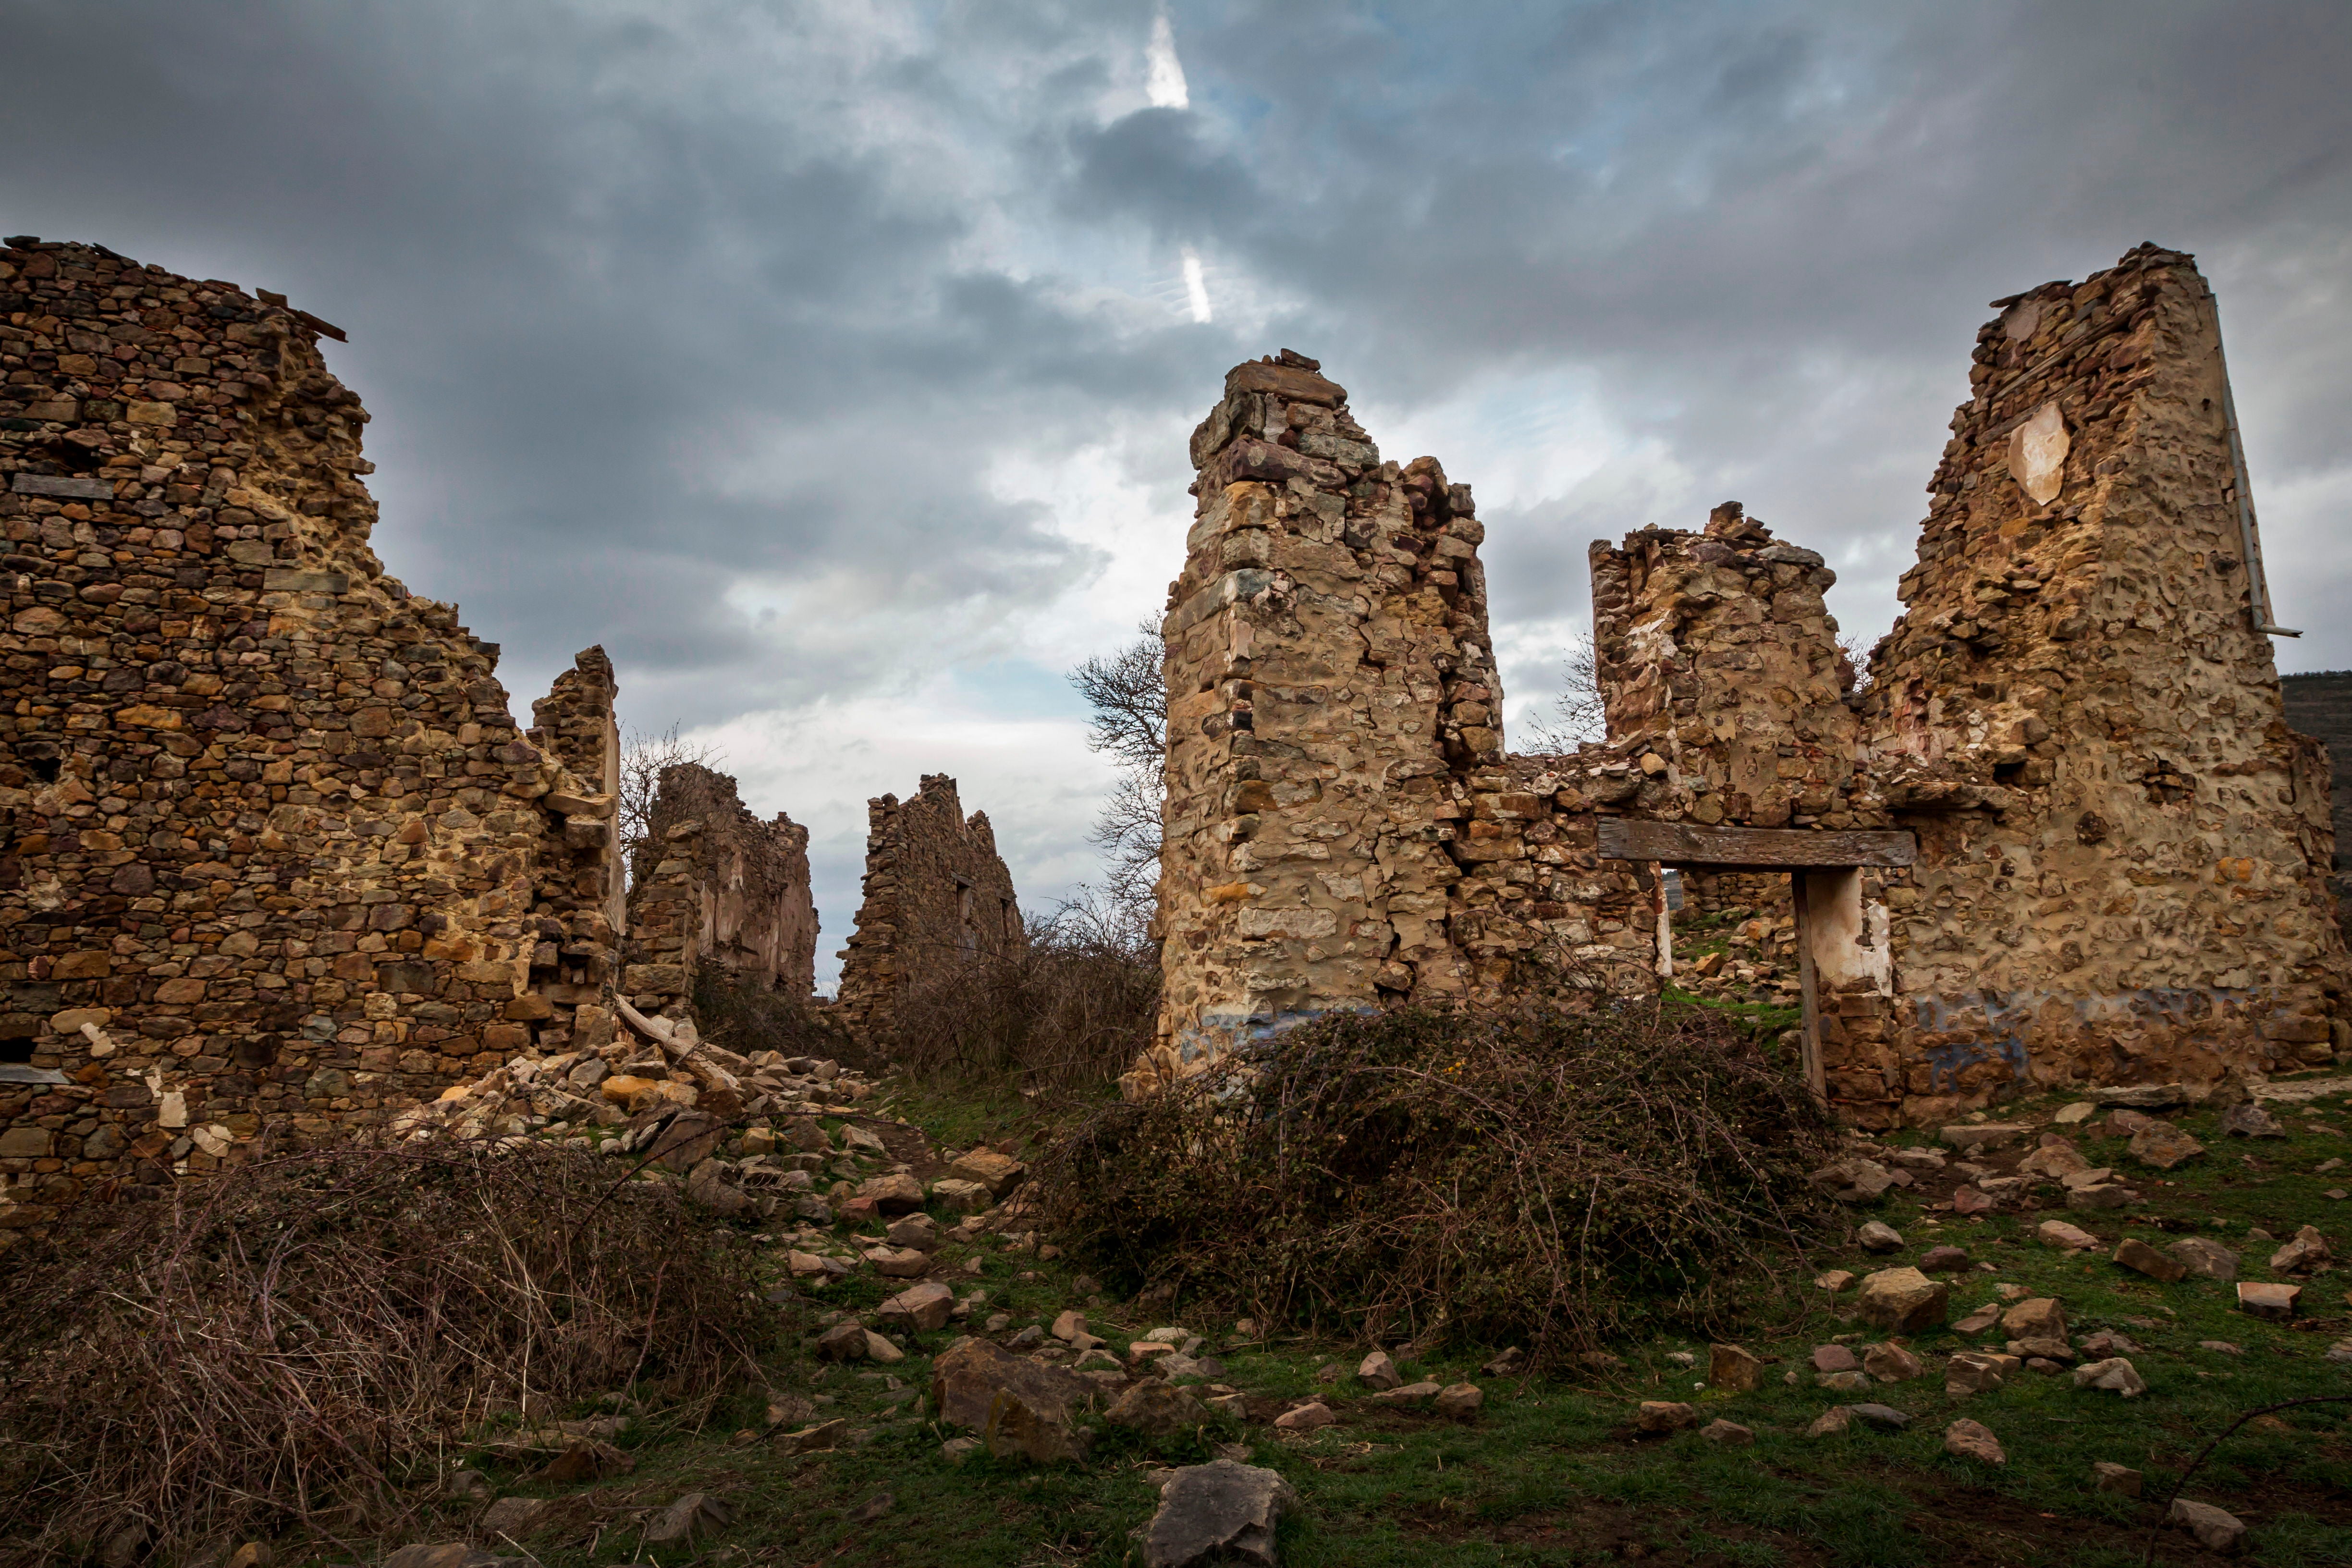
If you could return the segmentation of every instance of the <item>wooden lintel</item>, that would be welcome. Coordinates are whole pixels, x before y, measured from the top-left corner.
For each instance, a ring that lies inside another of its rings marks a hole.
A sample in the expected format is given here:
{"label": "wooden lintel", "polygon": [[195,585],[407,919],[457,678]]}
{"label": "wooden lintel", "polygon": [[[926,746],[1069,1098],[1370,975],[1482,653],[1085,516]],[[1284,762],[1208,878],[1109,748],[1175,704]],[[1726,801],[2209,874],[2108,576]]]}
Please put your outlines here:
{"label": "wooden lintel", "polygon": [[1917,847],[1915,835],[1907,830],[1825,830],[1732,827],[1639,820],[1604,816],[1598,822],[1598,851],[1603,858],[1756,870],[1843,867],[1903,868],[1914,864]]}

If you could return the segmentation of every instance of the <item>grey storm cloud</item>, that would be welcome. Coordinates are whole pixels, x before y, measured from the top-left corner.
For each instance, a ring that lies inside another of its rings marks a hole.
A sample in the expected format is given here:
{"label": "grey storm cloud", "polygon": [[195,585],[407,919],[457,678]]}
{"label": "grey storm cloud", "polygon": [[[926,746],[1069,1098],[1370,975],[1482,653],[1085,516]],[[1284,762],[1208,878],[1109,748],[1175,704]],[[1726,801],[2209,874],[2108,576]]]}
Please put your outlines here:
{"label": "grey storm cloud", "polygon": [[[1734,497],[1840,567],[1837,610],[1866,636],[1882,630],[1988,300],[2104,266],[2142,238],[2196,251],[2220,290],[2282,616],[2313,623],[2286,668],[2352,665],[2352,631],[2326,612],[2352,587],[2336,519],[2352,504],[2352,13],[2338,3],[1923,4],[1647,0],[1547,6],[1171,0],[1189,107],[1145,106],[1151,2],[826,5],[780,0],[1,0],[0,216],[8,231],[89,239],[180,271],[275,288],[352,331],[333,363],[367,401],[387,564],[506,647],[509,687],[525,698],[578,647],[602,640],[621,666],[625,712],[640,728],[806,714],[957,672],[982,707],[1032,715],[1072,650],[1038,638],[1104,582],[1132,596],[1176,569],[1186,432],[1234,359],[1289,345],[1321,356],[1372,423],[1455,431],[1439,455],[1487,501],[1499,637],[1539,641],[1584,615],[1584,543]],[[1082,453],[1158,506],[1152,518],[1080,528],[1005,475],[1074,472]],[[1040,863],[1083,856],[1082,827],[1058,798],[1031,814],[979,800]],[[1532,449],[1593,447],[1576,474],[1489,482]],[[1190,320],[1178,248],[1202,258],[1214,319]],[[1153,601],[1088,610],[1113,640]],[[836,885],[855,879],[849,838],[818,848]],[[844,735],[844,757],[882,756],[877,737]],[[843,774],[859,795],[913,781]]]}

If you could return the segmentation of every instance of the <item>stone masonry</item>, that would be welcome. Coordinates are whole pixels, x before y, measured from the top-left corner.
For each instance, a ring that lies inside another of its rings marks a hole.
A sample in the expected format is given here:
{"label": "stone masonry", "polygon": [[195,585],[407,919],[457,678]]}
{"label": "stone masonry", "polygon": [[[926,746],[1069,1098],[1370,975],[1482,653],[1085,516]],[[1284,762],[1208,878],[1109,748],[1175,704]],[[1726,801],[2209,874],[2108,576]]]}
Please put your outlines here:
{"label": "stone masonry", "polygon": [[764,824],[740,802],[734,779],[698,764],[684,763],[663,770],[650,825],[652,850],[628,894],[631,959],[621,985],[648,1015],[678,1008],[688,999],[697,968],[707,964],[725,971],[736,983],[805,1000],[813,994],[818,921],[811,889],[807,830],[782,814]]}
{"label": "stone masonry", "polygon": [[2284,676],[2283,681],[2285,717],[2292,729],[2320,741],[2326,748],[2330,761],[2336,850],[2328,886],[2336,897],[2338,923],[2352,937],[2352,671],[2329,671]]}
{"label": "stone masonry", "polygon": [[384,573],[366,543],[376,510],[362,481],[363,409],[325,367],[317,340],[341,334],[272,294],[177,277],[96,247],[18,238],[0,247],[0,531],[5,532],[6,706],[0,728],[0,1226],[34,1222],[94,1181],[140,1187],[220,1158],[270,1122],[299,1137],[382,1120],[391,1109],[574,1030],[583,1000],[607,979],[618,936],[611,819],[611,668],[593,649],[557,685],[529,739],[511,719],[491,646],[470,637],[450,605],[415,597]]}
{"label": "stone masonry", "polygon": [[2188,257],[2143,246],[2108,273],[2016,296],[1984,332],[1903,595],[1908,605],[1860,691],[1822,596],[1833,574],[1727,502],[1699,533],[1649,528],[1592,549],[1597,660],[1610,736],[1570,757],[1502,757],[1473,504],[1429,459],[1385,465],[1316,362],[1291,353],[1237,367],[1192,444],[1198,508],[1163,626],[1170,721],[1160,920],[1164,987],[1159,1038],[1123,1082],[1130,1096],[1323,1010],[1517,994],[1541,984],[1645,988],[1672,965],[1651,868],[1594,853],[1606,816],[1713,828],[1910,830],[1917,860],[1906,869],[1800,869],[1826,1093],[1844,1116],[1870,1126],[1938,1119],[2024,1085],[2215,1079],[2285,1069],[2351,1051],[2345,945],[2327,884],[2335,842],[2325,750],[2287,727],[2270,648],[2251,604],[2213,300]]}
{"label": "stone masonry", "polygon": [[1484,536],[1468,486],[1450,484],[1434,458],[1385,463],[1317,362],[1288,352],[1231,371],[1223,399],[1192,437],[1197,514],[1164,621],[1170,733],[1159,923],[1165,983],[1158,1043],[1127,1079],[1128,1093],[1196,1068],[1241,1042],[1327,1010],[1500,993],[1539,946],[1586,961],[1647,958],[1649,915],[1626,916],[1652,894],[1631,868],[1603,868],[1591,854],[1591,795],[1631,796],[1642,781],[1621,758],[1505,760],[1478,546]]}
{"label": "stone masonry", "polygon": [[2011,1082],[2211,1080],[2225,1070],[2278,1070],[2328,1058],[2344,1040],[2345,954],[2325,882],[2334,847],[2322,749],[2287,728],[2269,639],[2255,628],[2239,521],[2215,302],[2189,257],[2145,246],[2081,284],[2050,283],[2005,300],[1979,337],[1969,402],[1957,412],[1913,566],[1899,589],[1908,609],[1874,652],[1864,724],[1880,795],[1922,845],[1909,885],[1892,888],[1902,1034],[1877,1100],[1916,1119]]}
{"label": "stone masonry", "polygon": [[902,999],[942,981],[959,964],[1021,946],[1026,939],[1010,874],[998,854],[986,814],[963,815],[953,777],[924,774],[918,793],[902,803],[892,794],[870,800],[867,857],[856,929],[840,955],[845,961],[835,1016],[859,1040],[886,1047]]}
{"label": "stone masonry", "polygon": [[1650,783],[1633,805],[1646,816],[1763,827],[1885,826],[1882,815],[1855,795],[1856,716],[1849,701],[1856,676],[1838,649],[1836,625],[1822,598],[1836,578],[1814,552],[1779,542],[1736,501],[1715,509],[1703,534],[1649,527],[1628,535],[1620,548],[1596,542],[1590,551],[1595,625],[1595,669],[1603,694],[1610,744],[1633,751]]}

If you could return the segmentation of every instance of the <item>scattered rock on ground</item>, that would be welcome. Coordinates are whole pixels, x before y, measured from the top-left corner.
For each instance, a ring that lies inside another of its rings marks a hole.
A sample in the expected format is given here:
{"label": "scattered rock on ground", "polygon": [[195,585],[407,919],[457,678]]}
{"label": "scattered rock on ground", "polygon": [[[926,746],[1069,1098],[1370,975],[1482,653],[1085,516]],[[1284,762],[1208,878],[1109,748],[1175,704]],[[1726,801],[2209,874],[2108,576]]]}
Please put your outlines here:
{"label": "scattered rock on ground", "polygon": [[1483,1392],[1476,1385],[1466,1383],[1456,1383],[1444,1387],[1437,1393],[1433,1406],[1435,1414],[1447,1418],[1464,1420],[1475,1415],[1483,1405]]}
{"label": "scattered rock on ground", "polygon": [[2167,1516],[2168,1522],[2188,1531],[2206,1549],[2222,1554],[2233,1553],[2240,1548],[2247,1530],[2243,1523],[2233,1515],[2215,1506],[2183,1499],[2175,1499]]}
{"label": "scattered rock on ground", "polygon": [[1856,1239],[1864,1250],[1875,1253],[1887,1253],[1900,1249],[1904,1245],[1904,1237],[1892,1227],[1878,1220],[1871,1220],[1858,1229]]}
{"label": "scattered rock on ground", "polygon": [[2326,1240],[2315,1226],[2304,1226],[2298,1229],[2294,1239],[2278,1248],[2270,1258],[2270,1268],[2276,1272],[2304,1272],[2330,1260],[2330,1252]]}
{"label": "scattered rock on ground", "polygon": [[2068,1334],[2062,1305],[2053,1297],[2030,1297],[2009,1308],[2003,1314],[2002,1324],[2011,1336],[2021,1339],[2047,1339],[2063,1342]]}
{"label": "scattered rock on ground", "polygon": [[1809,1426],[1805,1435],[1809,1437],[1818,1437],[1843,1433],[1850,1429],[1852,1419],[1851,1407],[1837,1405],[1826,1410]]}
{"label": "scattered rock on ground", "polygon": [[1945,1451],[1952,1455],[1996,1466],[2006,1466],[2006,1455],[1998,1440],[1990,1430],[1976,1421],[1964,1417],[1953,1421],[1947,1428],[1943,1441]]}
{"label": "scattered rock on ground", "polygon": [[1277,1416],[1273,1424],[1278,1429],[1288,1431],[1312,1431],[1333,1424],[1338,1418],[1328,1407],[1318,1401],[1301,1405]]}
{"label": "scattered rock on ground", "polygon": [[1635,1415],[1635,1426],[1640,1432],[1655,1434],[1675,1432],[1696,1426],[1699,1420],[1698,1412],[1685,1402],[1644,1401],[1638,1405]]}
{"label": "scattered rock on ground", "polygon": [[1025,1165],[984,1146],[957,1158],[949,1168],[949,1177],[972,1182],[985,1188],[992,1197],[1001,1198],[1025,1176]]}
{"label": "scattered rock on ground", "polygon": [[2166,1283],[2175,1282],[2187,1276],[2188,1269],[2182,1262],[2137,1238],[2126,1238],[2117,1245],[2111,1260],[2120,1266]]}
{"label": "scattered rock on ground", "polygon": [[1864,1279],[1858,1304],[1861,1318],[1892,1334],[1915,1335],[1944,1325],[1948,1312],[1948,1289],[1943,1283],[1932,1280],[1917,1269],[1906,1267],[1874,1272]]}
{"label": "scattered rock on ground", "polygon": [[1015,1453],[1039,1462],[1083,1458],[1085,1438],[1074,1416],[1095,1394],[1095,1385],[1077,1373],[1018,1356],[987,1341],[974,1339],[961,1343],[934,1360],[930,1397],[933,1408],[941,1421],[975,1430],[992,1454],[1003,1458]]}
{"label": "scattered rock on ground", "polygon": [[1810,1354],[1811,1364],[1817,1373],[1830,1373],[1859,1370],[1859,1360],[1848,1346],[1832,1343],[1813,1347]]}
{"label": "scattered rock on ground", "polygon": [[2128,1399],[2147,1391],[2147,1384],[2129,1359],[2115,1357],[2074,1368],[2072,1375],[2074,1387],[2115,1392]]}
{"label": "scattered rock on ground", "polygon": [[1738,1345],[1715,1344],[1710,1347],[1708,1383],[1711,1387],[1732,1393],[1752,1392],[1761,1385],[1763,1363],[1760,1359]]}
{"label": "scattered rock on ground", "polygon": [[478,1528],[484,1535],[519,1538],[529,1532],[537,1520],[550,1506],[548,1500],[518,1497],[498,1499],[486,1509],[478,1522]]}
{"label": "scattered rock on ground", "polygon": [[2095,1461],[2092,1467],[2095,1491],[2127,1497],[2139,1497],[2142,1489],[2142,1475],[2138,1470],[2109,1461]]}
{"label": "scattered rock on ground", "polygon": [[2238,1309],[2248,1315],[2267,1321],[2286,1321],[2294,1319],[2302,1291],[2301,1286],[2280,1283],[2240,1281],[2237,1286]]}
{"label": "scattered rock on ground", "polygon": [[2166,1249],[2168,1256],[2180,1264],[2189,1275],[2227,1282],[2235,1280],[2240,1255],[2210,1238],[2191,1236],[2171,1243]]}
{"label": "scattered rock on ground", "polygon": [[2206,1152],[2205,1148],[2188,1133],[2168,1122],[2152,1120],[2132,1135],[2127,1150],[2135,1159],[2154,1168],[2169,1171]]}
{"label": "scattered rock on ground", "polygon": [[1755,1437],[1752,1429],[1726,1419],[1719,1418],[1710,1422],[1699,1431],[1701,1437],[1719,1447],[1742,1447],[1752,1446]]}
{"label": "scattered rock on ground", "polygon": [[640,1540],[648,1546],[687,1542],[698,1535],[715,1533],[731,1522],[732,1513],[726,1504],[704,1493],[695,1492],[678,1497],[646,1527]]}
{"label": "scattered rock on ground", "polygon": [[2242,1137],[2284,1139],[2287,1136],[2286,1131],[2267,1110],[2255,1101],[2246,1100],[2231,1107],[2223,1114],[2219,1126],[2224,1134]]}
{"label": "scattered rock on ground", "polygon": [[1271,1568],[1277,1563],[1276,1535],[1279,1520],[1300,1505],[1293,1489],[1276,1471],[1221,1458],[1211,1463],[1180,1468],[1162,1485],[1160,1506],[1144,1532],[1144,1559],[1149,1568],[1185,1568],[1213,1562],[1234,1561]]}
{"label": "scattered rock on ground", "polygon": [[1405,1382],[1387,1352],[1376,1350],[1363,1357],[1357,1371],[1358,1380],[1377,1390],[1395,1389]]}
{"label": "scattered rock on ground", "polygon": [[1131,1385],[1115,1400],[1105,1413],[1105,1420],[1163,1440],[1197,1428],[1209,1419],[1209,1412],[1189,1390],[1156,1381],[1143,1381]]}
{"label": "scattered rock on ground", "polygon": [[2022,1125],[1990,1122],[1959,1124],[1943,1127],[1938,1133],[1940,1141],[1949,1146],[1972,1152],[1983,1152],[2006,1147],[2023,1141],[2032,1130]]}
{"label": "scattered rock on ground", "polygon": [[908,1173],[901,1172],[875,1176],[863,1182],[856,1190],[856,1197],[870,1200],[881,1214],[902,1214],[922,1209],[927,1197],[919,1181]]}
{"label": "scattered rock on ground", "polygon": [[1844,1270],[1830,1270],[1817,1277],[1814,1283],[1817,1288],[1833,1295],[1842,1293],[1853,1287],[1857,1278],[1853,1272]]}
{"label": "scattered rock on ground", "polygon": [[2095,1112],[2096,1107],[2089,1101],[2076,1101],[2061,1108],[2053,1115],[2053,1121],[2060,1125],[2075,1125],[2087,1121]]}
{"label": "scattered rock on ground", "polygon": [[1846,1406],[1853,1418],[1882,1429],[1899,1431],[1907,1427],[1913,1418],[1908,1414],[1882,1404],[1865,1403]]}
{"label": "scattered rock on ground", "polygon": [[2036,1228],[2037,1238],[2046,1245],[2070,1251],[2093,1249],[2101,1245],[2097,1237],[2067,1222],[2053,1219],[2042,1222]]}
{"label": "scattered rock on ground", "polygon": [[900,1292],[884,1302],[877,1314],[884,1321],[897,1321],[920,1331],[931,1331],[944,1327],[953,1310],[955,1300],[952,1289],[945,1284],[935,1281],[925,1281]]}
{"label": "scattered rock on ground", "polygon": [[1949,1272],[1967,1268],[1969,1261],[1969,1254],[1962,1248],[1947,1244],[1930,1248],[1920,1259],[1918,1266],[1924,1272]]}
{"label": "scattered rock on ground", "polygon": [[1864,1370],[1881,1382],[1903,1382],[1919,1376],[1925,1369],[1919,1358],[1901,1345],[1890,1342],[1871,1346],[1863,1360]]}

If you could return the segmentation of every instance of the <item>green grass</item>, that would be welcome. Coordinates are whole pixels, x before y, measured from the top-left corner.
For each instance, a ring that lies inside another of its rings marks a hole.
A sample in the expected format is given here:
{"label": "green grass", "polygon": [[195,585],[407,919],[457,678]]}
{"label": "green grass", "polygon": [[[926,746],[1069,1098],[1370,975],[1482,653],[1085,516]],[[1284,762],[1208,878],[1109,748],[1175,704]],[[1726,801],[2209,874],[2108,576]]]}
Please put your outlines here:
{"label": "green grass", "polygon": [[[1479,1373],[1493,1347],[1458,1346],[1402,1366],[1408,1375],[1479,1382],[1488,1399],[1476,1421],[1459,1425],[1357,1403],[1353,1381],[1318,1383],[1318,1359],[1353,1363],[1366,1346],[1286,1338],[1224,1352],[1225,1383],[1267,1396],[1335,1392],[1345,1419],[1303,1441],[1224,1421],[1156,1454],[1132,1435],[1107,1431],[1087,1466],[1039,1469],[981,1456],[953,1466],[940,1455],[943,1428],[884,1408],[881,1372],[922,1389],[929,1360],[961,1330],[919,1336],[897,1367],[821,1367],[793,1349],[766,1370],[770,1382],[869,1432],[860,1447],[801,1458],[730,1436],[761,1425],[752,1394],[695,1431],[665,1426],[659,1408],[624,1438],[636,1470],[572,1494],[560,1527],[524,1541],[544,1568],[632,1562],[982,1565],[1139,1563],[1132,1537],[1158,1502],[1145,1472],[1158,1462],[1195,1462],[1230,1443],[1291,1479],[1307,1509],[1284,1532],[1285,1561],[1300,1568],[1662,1562],[1735,1565],[2011,1563],[2097,1568],[2137,1563],[2158,1500],[2192,1453],[2249,1407],[2352,1389],[2352,1364],[2326,1360],[2326,1346],[2352,1331],[2343,1268],[2306,1283],[2304,1326],[2266,1325],[2235,1312],[2230,1287],[2195,1279],[2166,1286],[2121,1270],[2101,1255],[2066,1257],[2032,1239],[2041,1213],[1972,1220],[1929,1214],[1900,1194],[1853,1216],[1884,1218],[1907,1243],[1886,1258],[1849,1249],[1789,1264],[1791,1270],[1887,1268],[1949,1241],[1994,1269],[1960,1275],[1951,1300],[1955,1320],[2006,1282],[2060,1298],[2074,1331],[2118,1328],[2145,1347],[2131,1356],[2151,1390],[2131,1402],[2025,1371],[2000,1392],[1948,1397],[1937,1374],[1845,1396],[1781,1380],[1816,1344],[1861,1329],[1839,1320],[1853,1298],[1819,1296],[1795,1321],[1749,1326],[1740,1342],[1776,1362],[1761,1391],[1735,1396],[1698,1388],[1707,1348],[1699,1342],[1623,1344],[1615,1373],[1521,1383]],[[2301,1114],[2282,1110],[2291,1138],[2252,1144],[2219,1136],[2210,1114],[2177,1117],[2211,1152],[2168,1179],[2135,1166],[2117,1140],[2078,1134],[2083,1152],[2141,1183],[2147,1218],[2195,1228],[2243,1250],[2241,1278],[2265,1279],[2270,1244],[2245,1244],[2250,1224],[2284,1237],[2313,1222],[2352,1256],[2352,1205],[2324,1197],[2352,1168],[2321,1177],[2309,1168],[2333,1154],[2352,1162],[2352,1137],[2307,1131]],[[2352,1562],[2352,1432],[2340,1405],[2286,1412],[2278,1429],[2246,1429],[2221,1447],[2189,1494],[2235,1510],[2253,1528],[2247,1560],[2288,1568]],[[1009,1252],[984,1237],[981,1285],[1017,1327],[1076,1304],[1076,1263]],[[888,1100],[951,1148],[1020,1129],[1024,1101],[896,1087]],[[639,1556],[635,1535],[651,1512],[688,1489],[722,1494],[736,1521],[716,1539]],[[1627,1428],[1642,1399],[1682,1399],[1754,1430],[1753,1447],[1719,1449],[1690,1432],[1636,1443]],[[1803,1428],[1830,1404],[1869,1398],[1911,1413],[1909,1429],[1807,1439]],[[1992,1470],[1943,1454],[1943,1427],[1963,1414],[1992,1428],[2009,1464]],[[818,1313],[878,1302],[880,1284],[855,1278],[785,1309],[800,1335],[816,1332]],[[2090,1464],[2102,1458],[2143,1469],[2148,1497],[2135,1501],[2092,1491]],[[1116,1345],[1168,1319],[1105,1301],[1090,1308],[1095,1328]],[[2105,1238],[2172,1239],[2155,1225],[2112,1213],[2064,1216]],[[1221,1343],[1233,1315],[1187,1304],[1172,1319]],[[1910,1342],[1924,1358],[1967,1343],[1944,1330]],[[2158,1560],[2190,1561],[2187,1537],[2166,1531]],[[533,1484],[476,1458],[505,1490],[533,1493]],[[2352,1126],[2341,1096],[2326,1108],[2332,1127]],[[2242,1356],[2199,1349],[2203,1339],[2234,1342]]]}

